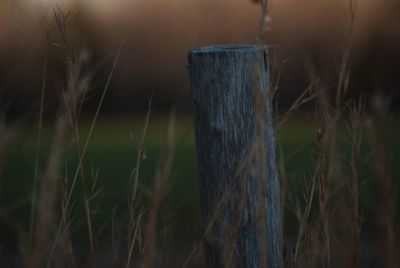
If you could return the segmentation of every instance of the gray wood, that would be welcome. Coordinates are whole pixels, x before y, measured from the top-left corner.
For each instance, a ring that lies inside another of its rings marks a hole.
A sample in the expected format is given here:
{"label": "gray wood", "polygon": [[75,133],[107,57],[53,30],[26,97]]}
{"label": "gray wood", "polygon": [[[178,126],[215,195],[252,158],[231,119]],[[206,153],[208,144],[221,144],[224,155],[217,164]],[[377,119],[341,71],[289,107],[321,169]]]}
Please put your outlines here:
{"label": "gray wood", "polygon": [[193,49],[188,53],[189,70],[195,114],[194,118],[202,221],[206,229],[204,239],[204,248],[207,267],[282,267],[280,226],[279,183],[276,162],[274,132],[268,85],[268,55],[266,46],[250,45],[240,45],[238,46],[215,46]]}

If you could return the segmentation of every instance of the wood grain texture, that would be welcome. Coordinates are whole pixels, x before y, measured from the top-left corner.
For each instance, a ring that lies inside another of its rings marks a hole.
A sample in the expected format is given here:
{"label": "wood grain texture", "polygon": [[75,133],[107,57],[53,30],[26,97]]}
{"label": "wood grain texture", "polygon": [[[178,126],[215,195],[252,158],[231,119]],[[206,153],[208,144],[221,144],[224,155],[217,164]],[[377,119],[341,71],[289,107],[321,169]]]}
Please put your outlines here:
{"label": "wood grain texture", "polygon": [[199,174],[199,185],[202,219],[206,231],[204,241],[205,256],[207,267],[281,267],[282,260],[281,256],[280,229],[279,181],[277,171],[271,103],[268,86],[268,55],[266,46],[250,45],[238,46],[214,46],[191,50],[188,55],[190,76],[195,115],[195,125],[196,145]]}

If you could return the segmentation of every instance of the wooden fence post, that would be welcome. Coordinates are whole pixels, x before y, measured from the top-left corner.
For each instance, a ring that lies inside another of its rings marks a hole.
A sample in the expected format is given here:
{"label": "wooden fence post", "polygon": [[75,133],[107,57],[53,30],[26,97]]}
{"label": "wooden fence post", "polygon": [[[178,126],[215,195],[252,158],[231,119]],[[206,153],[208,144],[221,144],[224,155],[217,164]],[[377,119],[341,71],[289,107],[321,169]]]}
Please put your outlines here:
{"label": "wooden fence post", "polygon": [[271,103],[268,86],[268,56],[266,47],[257,45],[230,45],[205,47],[191,50],[188,55],[190,76],[195,115],[195,128],[202,221],[205,227],[204,248],[207,267],[211,268],[228,267],[264,267],[273,268],[282,266],[281,248],[279,190],[279,181],[277,172]]}

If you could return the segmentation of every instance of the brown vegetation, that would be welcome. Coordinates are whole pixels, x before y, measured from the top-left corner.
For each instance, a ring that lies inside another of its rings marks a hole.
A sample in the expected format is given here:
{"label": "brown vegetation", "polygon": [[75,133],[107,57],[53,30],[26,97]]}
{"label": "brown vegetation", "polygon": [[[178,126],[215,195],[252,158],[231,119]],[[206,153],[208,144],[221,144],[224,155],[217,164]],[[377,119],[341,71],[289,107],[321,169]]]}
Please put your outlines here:
{"label": "brown vegetation", "polygon": [[[387,91],[377,88],[374,95],[352,94],[350,85],[354,27],[357,16],[355,0],[349,0],[346,21],[347,28],[345,41],[342,45],[341,56],[337,61],[337,73],[324,74],[324,70],[309,61],[309,85],[283,114],[276,114],[277,133],[305,105],[315,107],[307,110],[315,125],[314,150],[308,154],[312,155],[312,170],[302,176],[292,174],[286,169],[285,162],[289,157],[279,150],[278,164],[280,168],[283,231],[285,267],[362,267],[366,264],[362,238],[376,235],[370,231],[377,226],[380,243],[378,247],[382,252],[375,252],[375,264],[387,267],[396,267],[398,260],[396,254],[398,227],[396,209],[398,183],[388,156],[389,142],[387,136],[390,120],[390,103]],[[107,227],[95,228],[93,223],[98,215],[92,201],[97,198],[102,189],[98,184],[95,170],[91,179],[86,176],[90,167],[86,158],[86,152],[123,46],[123,42],[117,52],[94,114],[87,137],[81,138],[79,120],[83,104],[88,95],[92,76],[84,71],[84,60],[69,39],[69,24],[76,14],[62,12],[59,8],[54,8],[54,19],[62,40],[56,44],[61,49],[66,67],[66,83],[58,99],[58,109],[55,117],[52,141],[45,167],[41,170],[38,158],[31,161],[35,164],[34,187],[30,200],[31,214],[29,226],[21,236],[19,257],[23,258],[23,264],[28,267],[79,267],[83,266],[104,267],[97,261],[99,254],[96,236]],[[168,193],[169,183],[176,144],[175,123],[175,113],[170,114],[166,148],[155,171],[154,184],[150,192],[140,184],[141,166],[144,155],[144,142],[151,117],[151,100],[148,106],[145,124],[133,168],[127,183],[132,189],[127,205],[127,222],[119,231],[125,233],[116,239],[115,217],[105,224],[111,225],[112,244],[107,250],[114,266],[137,267],[165,267],[169,264],[159,243],[163,228],[160,219],[162,204]],[[78,185],[82,189],[80,197],[84,208],[86,240],[89,253],[82,257],[72,235],[74,224],[73,209]],[[177,265],[188,267],[200,266],[203,242],[229,197],[228,192],[222,201],[217,204],[210,220],[194,247]],[[279,57],[279,51],[271,48],[271,89],[275,104],[279,105],[280,79],[286,62]],[[5,162],[5,149],[16,131],[0,118],[0,192],[2,166]],[[369,214],[361,209],[362,203],[373,198],[369,196],[363,185],[370,184],[365,173],[366,169],[379,193],[379,201]],[[78,163],[74,174],[62,173],[65,161],[63,157],[65,149],[72,142],[76,152]],[[45,63],[40,101],[37,148],[38,152],[40,148],[47,68]],[[259,30],[260,34],[264,34],[269,8],[266,1],[261,1],[262,15]],[[303,189],[299,195],[298,189],[290,189],[291,180],[302,180]],[[295,219],[295,233],[285,232],[290,217]],[[231,267],[233,249],[225,254]],[[232,225],[231,239],[235,240],[237,225]],[[9,207],[0,205],[0,217]],[[351,152],[346,154],[343,144],[347,144]],[[122,249],[116,245],[120,240],[126,246]],[[324,79],[334,76],[335,82]],[[269,245],[260,245],[261,252]],[[278,150],[284,145],[278,143]],[[276,112],[283,110],[276,108]]]}

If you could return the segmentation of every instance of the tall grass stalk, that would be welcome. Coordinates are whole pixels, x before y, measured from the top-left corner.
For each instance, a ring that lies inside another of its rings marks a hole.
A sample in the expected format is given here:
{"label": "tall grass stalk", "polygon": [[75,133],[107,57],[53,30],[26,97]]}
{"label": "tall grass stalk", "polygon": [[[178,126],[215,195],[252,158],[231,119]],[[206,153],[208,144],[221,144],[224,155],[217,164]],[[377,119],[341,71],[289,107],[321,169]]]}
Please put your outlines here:
{"label": "tall grass stalk", "polygon": [[142,161],[144,157],[144,147],[145,139],[147,132],[149,124],[152,106],[152,96],[149,100],[147,112],[145,121],[140,142],[137,153],[136,163],[130,174],[129,180],[132,188],[129,199],[129,212],[128,235],[128,253],[126,265],[127,268],[131,266],[133,255],[134,246],[139,242],[138,237],[141,230],[141,224],[144,213],[144,209],[140,205],[140,192],[139,181],[140,169]]}
{"label": "tall grass stalk", "polygon": [[383,261],[382,264],[386,267],[395,267],[399,264],[396,263],[395,225],[395,201],[394,182],[392,173],[389,165],[387,137],[388,115],[388,105],[389,101],[387,96],[385,96],[382,90],[378,90],[373,97],[374,120],[373,135],[372,141],[370,141],[373,152],[373,163],[377,185],[379,190],[379,196],[378,215],[380,224],[381,246],[381,253],[383,257]]}
{"label": "tall grass stalk", "polygon": [[5,116],[4,114],[0,114],[0,194],[1,196],[2,188],[2,180],[3,166],[6,160],[6,149],[17,133],[17,129],[13,126],[8,125],[6,121]]}
{"label": "tall grass stalk", "polygon": [[151,207],[149,212],[145,237],[146,241],[144,245],[145,248],[144,253],[144,259],[143,263],[145,267],[151,268],[158,267],[157,260],[159,255],[157,249],[157,229],[158,216],[162,202],[167,194],[165,189],[168,189],[168,183],[172,167],[175,148],[175,129],[176,120],[175,113],[171,111],[169,122],[167,137],[167,146],[165,154],[164,154],[156,171],[154,182],[154,187],[151,200]]}
{"label": "tall grass stalk", "polygon": [[34,170],[34,175],[33,188],[31,204],[30,228],[30,235],[29,233],[30,241],[31,245],[33,241],[33,234],[34,224],[35,212],[37,197],[37,188],[39,172],[40,156],[40,152],[42,135],[44,102],[46,86],[47,78],[47,45],[49,41],[49,35],[47,32],[46,39],[46,50],[43,68],[42,77],[42,84],[40,100],[39,118],[38,123],[38,130],[37,135],[36,150]]}
{"label": "tall grass stalk", "polygon": [[26,263],[27,267],[41,267],[46,254],[50,236],[53,230],[55,213],[54,209],[54,205],[56,202],[56,195],[58,191],[59,175],[59,171],[61,167],[63,153],[67,130],[67,122],[65,117],[63,116],[63,112],[59,112],[54,131],[53,140],[46,167],[42,176],[40,186],[38,191],[37,212],[34,228],[34,239],[31,250]]}
{"label": "tall grass stalk", "polygon": [[[81,174],[82,182],[84,189],[84,204],[87,224],[92,266],[95,267],[94,241],[88,190],[86,185],[85,172],[83,168],[83,161],[89,141],[93,132],[96,121],[120,54],[124,42],[122,42],[115,59],[101,97],[87,137],[83,146],[80,141],[78,121],[80,109],[87,92],[89,84],[87,80],[90,77],[81,78],[82,60],[76,56],[72,47],[69,42],[69,25],[71,17],[71,13],[65,14],[57,7],[53,10],[58,29],[61,35],[62,43],[66,56],[67,76],[67,87],[62,96],[62,108],[57,119],[58,121],[55,132],[55,139],[52,152],[50,153],[48,167],[42,180],[42,185],[49,185],[38,193],[40,197],[38,208],[38,224],[35,225],[35,232],[38,237],[43,237],[34,244],[37,252],[32,256],[36,256],[33,262],[29,261],[31,267],[37,267],[42,262],[46,251],[45,248],[47,236],[43,229],[50,230],[48,227],[53,220],[53,211],[47,220],[45,216],[50,210],[45,206],[52,206],[55,202],[55,197],[57,190],[57,183],[56,176],[62,162],[62,151],[66,133],[71,130],[76,143],[78,154],[79,162],[70,188],[66,191],[66,187],[62,188],[63,192],[62,205],[62,218],[59,224],[47,262],[49,267],[51,262],[55,247],[62,233],[67,239],[67,246],[69,250],[69,254],[73,256],[71,243],[69,242],[70,206],[71,197],[75,186],[78,174]],[[46,220],[46,224],[40,223]],[[51,195],[45,199],[46,195]]]}

